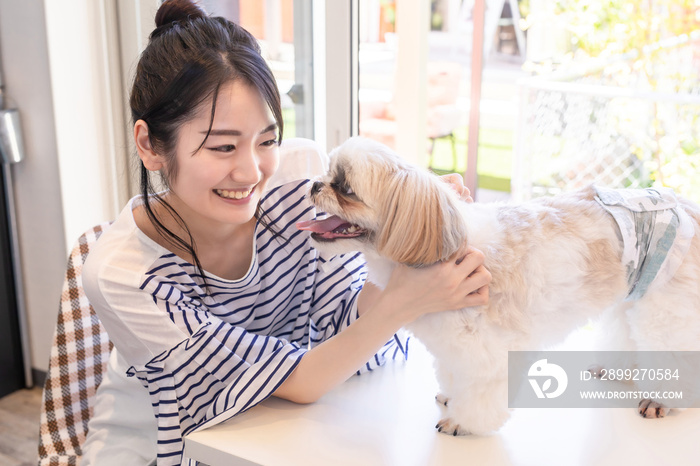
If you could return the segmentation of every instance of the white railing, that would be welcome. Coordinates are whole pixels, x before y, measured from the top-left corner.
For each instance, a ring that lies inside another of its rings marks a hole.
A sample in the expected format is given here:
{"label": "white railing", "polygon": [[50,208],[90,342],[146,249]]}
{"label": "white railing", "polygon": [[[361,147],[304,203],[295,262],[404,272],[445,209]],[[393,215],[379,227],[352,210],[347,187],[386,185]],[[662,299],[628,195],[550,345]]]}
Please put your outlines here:
{"label": "white railing", "polygon": [[662,183],[673,187],[673,174],[674,158],[691,157],[700,163],[700,31],[689,36],[683,36],[647,47],[644,52],[649,59],[643,60],[649,68],[642,73],[633,65],[640,62],[638,54],[632,53],[590,66],[583,72],[533,77],[519,81],[519,102],[512,187],[513,198],[520,200],[574,189],[593,183],[610,187],[643,187]]}

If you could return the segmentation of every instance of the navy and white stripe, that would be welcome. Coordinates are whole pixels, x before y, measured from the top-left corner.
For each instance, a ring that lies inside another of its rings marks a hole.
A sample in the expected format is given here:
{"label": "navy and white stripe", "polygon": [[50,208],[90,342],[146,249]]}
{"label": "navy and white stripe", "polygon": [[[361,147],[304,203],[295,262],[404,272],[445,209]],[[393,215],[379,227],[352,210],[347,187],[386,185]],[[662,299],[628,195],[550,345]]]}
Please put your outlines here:
{"label": "navy and white stripe", "polygon": [[[316,217],[315,209],[306,198],[308,181],[282,185],[271,192],[261,201],[267,223],[280,234],[281,239],[258,223],[256,230],[256,248],[251,268],[243,279],[231,281],[207,275],[208,294],[204,289],[204,281],[191,264],[172,254],[164,254],[154,262],[142,280],[141,289],[151,295],[154,302],[188,338],[140,367],[131,367],[130,374],[138,377],[148,390],[158,418],[158,465],[180,464],[182,460],[182,435],[216,424],[248,409],[271,395],[296,367],[306,349],[335,335],[357,319],[357,296],[368,274],[361,254],[323,258],[310,246],[309,233],[295,229],[295,222]],[[370,371],[391,358],[405,358],[408,343],[396,337],[358,372]]]}

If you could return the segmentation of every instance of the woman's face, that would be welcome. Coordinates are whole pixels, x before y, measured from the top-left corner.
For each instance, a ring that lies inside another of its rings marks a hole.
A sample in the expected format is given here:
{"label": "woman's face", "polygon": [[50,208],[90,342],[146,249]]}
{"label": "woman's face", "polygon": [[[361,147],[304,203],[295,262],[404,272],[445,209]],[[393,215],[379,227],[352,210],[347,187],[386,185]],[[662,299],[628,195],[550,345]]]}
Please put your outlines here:
{"label": "woman's face", "polygon": [[169,200],[189,226],[194,222],[201,226],[238,225],[248,222],[253,218],[258,203],[279,163],[278,140],[278,129],[274,118],[266,103],[255,88],[238,79],[220,87],[211,132],[201,149],[197,151],[208,131],[211,119],[211,102],[203,104],[195,117],[180,128],[176,150],[177,169],[174,178],[169,180],[170,193]]}

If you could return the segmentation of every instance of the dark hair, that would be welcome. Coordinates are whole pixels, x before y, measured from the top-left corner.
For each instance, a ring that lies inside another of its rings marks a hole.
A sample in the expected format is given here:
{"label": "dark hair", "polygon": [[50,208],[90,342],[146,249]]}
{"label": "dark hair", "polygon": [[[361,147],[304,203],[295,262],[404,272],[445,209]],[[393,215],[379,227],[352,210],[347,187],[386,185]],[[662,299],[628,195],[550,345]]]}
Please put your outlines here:
{"label": "dark hair", "polygon": [[[221,17],[211,17],[199,6],[191,0],[166,0],[156,12],[156,29],[151,33],[149,43],[141,55],[137,67],[130,98],[130,104],[133,122],[143,120],[148,126],[149,141],[153,150],[167,159],[167,169],[162,177],[165,185],[178,174],[175,153],[178,131],[182,125],[193,118],[200,105],[211,99],[211,116],[209,131],[212,127],[217,97],[222,85],[234,80],[241,80],[256,89],[272,111],[278,127],[278,145],[282,138],[283,123],[279,92],[273,74],[262,56],[256,39],[243,28]],[[181,247],[193,256],[194,262],[206,285],[206,279],[197,255],[194,240],[185,222],[171,206],[153,188],[148,169],[140,162],[140,189],[147,215],[159,234],[176,247]],[[167,228],[150,206],[153,200],[161,204],[187,234],[188,238],[182,238]],[[261,210],[259,204],[255,217],[260,220]],[[202,147],[209,136],[208,131],[198,149]]]}

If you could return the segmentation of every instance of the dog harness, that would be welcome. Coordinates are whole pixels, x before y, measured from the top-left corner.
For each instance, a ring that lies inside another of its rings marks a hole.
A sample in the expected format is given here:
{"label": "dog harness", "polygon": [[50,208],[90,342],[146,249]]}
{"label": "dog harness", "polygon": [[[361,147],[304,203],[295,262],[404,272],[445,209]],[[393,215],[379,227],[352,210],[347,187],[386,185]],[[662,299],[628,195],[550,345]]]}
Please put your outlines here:
{"label": "dog harness", "polygon": [[683,260],[689,248],[695,232],[691,219],[683,209],[679,208],[677,199],[672,189],[668,188],[624,189],[612,189],[595,187],[599,204],[612,215],[618,225],[623,247],[622,261],[626,269],[629,289],[626,301],[636,300],[643,296],[655,280],[659,286],[671,279]]}

